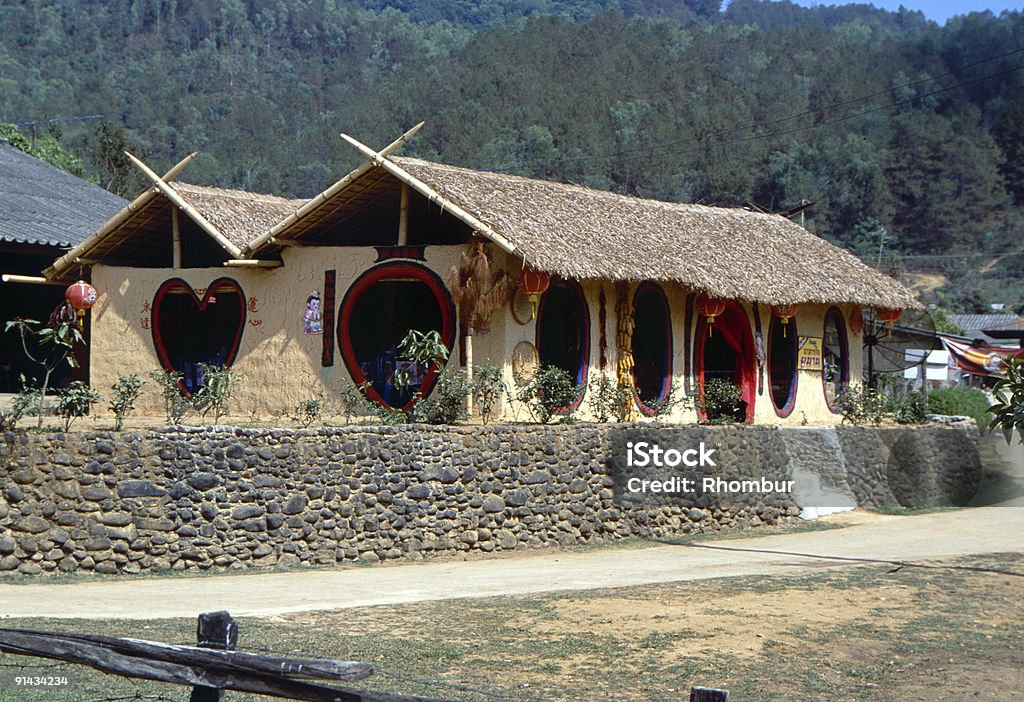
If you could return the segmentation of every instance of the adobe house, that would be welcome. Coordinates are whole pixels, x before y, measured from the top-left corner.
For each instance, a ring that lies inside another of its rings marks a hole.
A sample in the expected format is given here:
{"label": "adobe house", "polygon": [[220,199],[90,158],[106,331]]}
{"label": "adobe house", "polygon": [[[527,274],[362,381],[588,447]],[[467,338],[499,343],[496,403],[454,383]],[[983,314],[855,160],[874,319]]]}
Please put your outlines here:
{"label": "adobe house", "polygon": [[[511,385],[514,369],[552,363],[569,371],[584,388],[602,373],[635,384],[635,415],[655,415],[673,386],[692,396],[707,378],[724,377],[741,386],[745,421],[775,424],[833,420],[836,394],[862,374],[862,307],[897,310],[920,307],[912,292],[784,217],[742,210],[645,200],[563,184],[472,170],[391,155],[415,133],[415,128],[378,153],[346,136],[367,158],[366,162],[308,202],[176,182],[188,158],[162,177],[140,164],[155,185],[44,272],[49,279],[72,281],[89,269],[100,299],[93,309],[92,378],[96,387],[108,386],[121,374],[163,367],[183,371],[186,392],[198,386],[198,363],[231,364],[244,378],[234,410],[236,414],[287,412],[303,399],[337,391],[342,382],[370,383],[368,394],[378,402],[400,406],[409,399],[395,391],[388,378],[400,362],[395,347],[409,329],[436,330],[453,353],[448,365],[465,364],[471,347],[475,363],[500,365]],[[519,279],[524,265],[534,282],[550,282],[534,307],[522,288],[485,320],[477,320],[471,346],[465,343],[469,325],[449,285],[451,271],[464,265],[463,256],[486,256],[492,270]],[[697,411],[678,409],[663,420],[696,421]],[[584,418],[589,414],[586,388],[576,400]],[[434,377],[417,378],[428,392]],[[151,392],[147,412],[159,412]]]}
{"label": "adobe house", "polygon": [[[46,321],[54,310],[64,299],[64,286],[46,285],[37,273],[55,258],[81,242],[125,205],[125,200],[96,186],[17,149],[0,138],[0,267],[3,277],[0,286],[0,394],[21,391],[20,375],[28,377],[39,376],[40,368],[25,359],[17,333],[3,333],[3,323],[17,317]],[[87,380],[87,347],[75,351],[84,364],[81,369],[59,368],[54,383],[58,388],[73,379]]]}

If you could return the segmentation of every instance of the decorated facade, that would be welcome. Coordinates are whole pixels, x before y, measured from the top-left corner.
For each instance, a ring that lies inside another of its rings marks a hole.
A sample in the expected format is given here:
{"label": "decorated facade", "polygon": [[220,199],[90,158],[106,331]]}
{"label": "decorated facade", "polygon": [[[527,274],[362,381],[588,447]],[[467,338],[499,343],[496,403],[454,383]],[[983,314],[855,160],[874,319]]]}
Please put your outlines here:
{"label": "decorated facade", "polygon": [[[162,177],[140,164],[154,184],[90,237],[45,270],[47,278],[70,282],[88,276],[97,293],[92,322],[91,378],[97,388],[111,385],[119,375],[161,368],[182,372],[182,391],[193,392],[202,382],[202,365],[231,365],[242,377],[235,413],[269,415],[289,411],[306,398],[336,394],[347,383],[361,384],[372,401],[398,408],[409,402],[412,392],[392,382],[399,368],[427,395],[438,374],[404,361],[396,347],[409,330],[436,331],[451,353],[449,367],[488,364],[501,368],[508,383],[542,365],[563,367],[582,388],[572,405],[588,417],[595,381],[602,376],[631,387],[633,416],[696,422],[703,410],[680,405],[662,414],[671,397],[694,396],[712,379],[723,378],[740,387],[739,419],[755,423],[794,423],[833,420],[837,395],[862,374],[863,308],[894,310],[920,307],[910,290],[783,217],[750,211],[646,200],[570,185],[471,170],[392,155],[412,135],[414,129],[379,153],[349,138],[368,160],[309,202],[177,182],[188,158]],[[506,401],[505,417],[526,419],[522,409]],[[159,413],[155,395],[142,410]]]}

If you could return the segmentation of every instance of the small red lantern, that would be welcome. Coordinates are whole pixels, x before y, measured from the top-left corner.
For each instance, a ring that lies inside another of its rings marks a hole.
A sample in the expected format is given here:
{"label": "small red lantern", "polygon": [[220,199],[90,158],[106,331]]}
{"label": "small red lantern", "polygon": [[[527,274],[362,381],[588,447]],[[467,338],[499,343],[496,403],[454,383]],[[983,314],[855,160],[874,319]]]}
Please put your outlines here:
{"label": "small red lantern", "polygon": [[893,308],[875,308],[875,314],[876,318],[884,323],[889,331],[889,335],[891,335],[893,326],[895,321],[899,320],[902,314],[902,310]]}
{"label": "small red lantern", "polygon": [[77,310],[77,314],[79,318],[84,317],[85,311],[91,308],[95,303],[97,299],[97,292],[94,287],[83,281],[80,280],[66,288],[65,298],[71,306]]}
{"label": "small red lantern", "polygon": [[709,337],[712,335],[715,318],[723,313],[726,307],[726,301],[718,298],[712,297],[702,292],[697,301],[698,313],[708,318],[708,325]]}
{"label": "small red lantern", "polygon": [[784,338],[787,336],[787,328],[789,319],[796,315],[798,308],[798,304],[790,304],[786,305],[776,305],[772,307],[773,314],[779,318],[783,327]]}
{"label": "small red lantern", "polygon": [[527,294],[532,306],[531,319],[536,317],[537,304],[541,295],[549,289],[550,281],[550,277],[547,273],[534,270],[524,266],[520,273],[519,280],[521,289]]}

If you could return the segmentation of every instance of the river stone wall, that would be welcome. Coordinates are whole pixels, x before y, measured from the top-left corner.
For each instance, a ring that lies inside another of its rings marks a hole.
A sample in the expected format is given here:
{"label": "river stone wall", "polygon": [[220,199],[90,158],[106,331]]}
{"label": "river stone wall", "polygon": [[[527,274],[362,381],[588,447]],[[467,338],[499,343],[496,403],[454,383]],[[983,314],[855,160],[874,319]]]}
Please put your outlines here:
{"label": "river stone wall", "polygon": [[[980,477],[976,429],[970,424],[900,428],[726,426],[579,425],[561,426],[433,427],[346,427],[316,430],[254,430],[224,427],[167,429],[142,433],[6,434],[0,447],[0,571],[27,573],[84,571],[102,573],[337,564],[471,552],[483,553],[638,536],[669,537],[693,532],[762,525],[841,508],[963,503],[973,495]],[[624,452],[638,440],[676,448],[714,447],[714,465],[698,471],[728,480],[771,478],[795,481],[793,492],[633,494],[626,488],[629,477],[660,477],[628,467]]]}

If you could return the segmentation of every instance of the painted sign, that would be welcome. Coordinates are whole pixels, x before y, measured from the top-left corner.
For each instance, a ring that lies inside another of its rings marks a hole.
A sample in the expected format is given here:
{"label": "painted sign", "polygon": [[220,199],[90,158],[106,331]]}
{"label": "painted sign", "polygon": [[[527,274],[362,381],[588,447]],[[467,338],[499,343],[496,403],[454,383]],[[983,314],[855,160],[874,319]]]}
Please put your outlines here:
{"label": "painted sign", "polygon": [[822,371],[823,367],[822,358],[822,338],[818,337],[800,336],[798,344],[798,369],[804,371]]}

